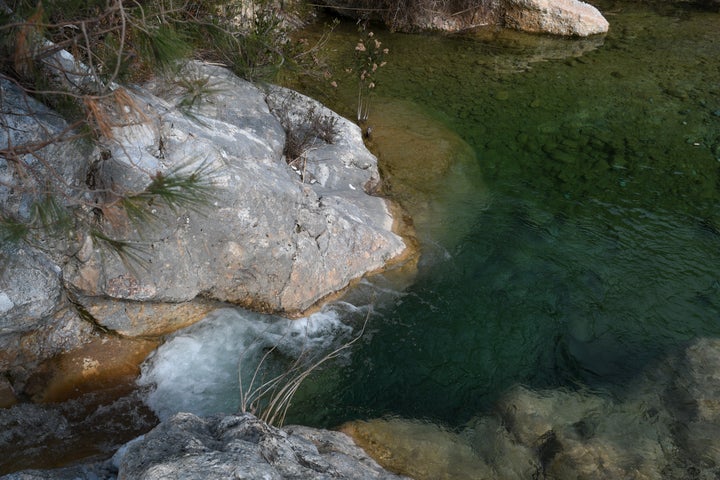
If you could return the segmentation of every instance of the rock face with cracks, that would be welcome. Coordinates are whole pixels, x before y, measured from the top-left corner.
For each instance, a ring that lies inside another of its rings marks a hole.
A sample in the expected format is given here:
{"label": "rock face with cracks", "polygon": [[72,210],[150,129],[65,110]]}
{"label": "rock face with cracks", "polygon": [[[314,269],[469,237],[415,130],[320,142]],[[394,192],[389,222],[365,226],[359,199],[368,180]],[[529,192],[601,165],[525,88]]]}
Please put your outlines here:
{"label": "rock face with cracks", "polygon": [[104,480],[158,480],[162,479],[207,480],[243,479],[252,480],[266,479],[279,480],[410,480],[384,470],[346,435],[342,433],[300,426],[273,427],[248,414],[206,417],[200,417],[187,413],[180,413],[160,424],[148,433],[130,442],[120,449],[111,460],[99,463],[85,464],[51,470],[28,470],[4,476],[5,480],[68,480],[80,478]]}
{"label": "rock face with cracks", "polygon": [[504,27],[527,32],[566,36],[585,37],[592,35],[606,33],[609,27],[608,22],[595,7],[579,0],[499,0],[492,2],[476,2],[459,11],[443,4],[432,8],[378,9],[366,9],[362,3],[354,0],[323,0],[324,4],[337,10],[340,14],[364,18],[369,15],[371,19],[384,21],[391,29],[402,31],[433,31],[456,32],[491,25]]}
{"label": "rock face with cracks", "polygon": [[[379,182],[376,158],[364,147],[360,129],[311,99],[280,88],[262,90],[222,68],[191,62],[182,73],[183,81],[166,81],[125,89],[123,96],[135,114],[132,121],[113,122],[112,135],[95,148],[76,142],[51,143],[39,153],[57,163],[55,168],[65,184],[82,188],[92,177],[93,183],[133,191],[145,189],[155,175],[200,169],[212,185],[210,203],[195,209],[159,209],[151,226],[125,225],[122,237],[140,244],[141,267],[134,267],[96,245],[91,236],[77,231],[77,239],[49,242],[42,251],[29,247],[12,252],[0,280],[0,371],[12,371],[11,377],[20,379],[13,358],[26,366],[79,345],[89,338],[94,325],[131,337],[164,334],[197,321],[223,301],[261,311],[292,315],[301,313],[368,272],[380,269],[406,249],[403,240],[393,232],[393,219],[385,200],[370,194]],[[4,82],[0,99],[0,148],[51,138],[68,127],[61,117],[30,98],[11,82]],[[286,139],[298,130],[310,132],[310,139],[297,154],[303,159],[303,172],[287,163]],[[0,192],[3,207],[22,216],[32,201],[3,186]],[[0,156],[0,174],[5,185],[13,184],[12,171]],[[320,134],[312,129],[319,119],[331,127]],[[196,95],[188,85],[203,85],[202,95]],[[33,163],[31,154],[20,160]]]}
{"label": "rock face with cracks", "polygon": [[132,442],[117,454],[114,460],[118,468],[118,478],[151,480],[164,478],[209,479],[233,478],[242,479],[318,479],[391,480],[404,478],[389,473],[381,468],[345,435],[341,433],[304,427],[288,427],[280,429],[267,425],[249,414],[200,418],[188,413],[179,413],[143,437]]}
{"label": "rock face with cracks", "polygon": [[[201,212],[170,212],[162,229],[152,236],[150,261],[142,275],[134,275],[119,261],[107,261],[93,248],[88,256],[70,264],[65,271],[66,281],[79,292],[78,299],[92,314],[105,305],[95,297],[128,303],[121,311],[106,311],[104,326],[129,335],[142,334],[142,319],[133,319],[134,302],[187,302],[199,296],[260,310],[291,314],[302,312],[327,295],[341,289],[366,272],[380,268],[405,249],[402,240],[392,232],[392,220],[384,200],[364,192],[378,182],[376,160],[363,146],[360,130],[348,121],[337,117],[331,142],[314,145],[310,164],[321,162],[314,159],[324,153],[322,160],[331,166],[322,181],[306,182],[285,162],[284,151],[286,132],[267,104],[265,92],[220,68],[194,64],[187,74],[202,78],[210,93],[187,111],[182,111],[183,92],[153,90],[165,99],[145,91],[135,92],[135,102],[149,111],[157,112],[157,117],[144,125],[121,128],[114,136],[125,140],[118,144],[102,174],[131,184],[142,181],[135,166],[151,171],[202,165],[216,187],[214,202]],[[287,93],[289,105],[281,104],[276,108],[321,108],[308,98]],[[288,128],[303,128],[302,118]],[[335,117],[328,109],[321,114]]]}

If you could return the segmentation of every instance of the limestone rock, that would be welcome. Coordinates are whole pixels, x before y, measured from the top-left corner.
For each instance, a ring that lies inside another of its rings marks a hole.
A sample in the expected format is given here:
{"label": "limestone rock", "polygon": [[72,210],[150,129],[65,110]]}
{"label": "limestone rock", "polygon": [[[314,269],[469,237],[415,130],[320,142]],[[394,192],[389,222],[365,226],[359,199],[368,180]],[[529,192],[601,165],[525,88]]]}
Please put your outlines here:
{"label": "limestone rock", "polygon": [[673,375],[671,384],[665,393],[666,403],[682,426],[674,431],[678,444],[688,452],[691,460],[696,465],[720,467],[720,340],[712,338],[701,338],[692,343],[680,358],[669,364]]}
{"label": "limestone rock", "polygon": [[503,26],[528,32],[581,37],[608,32],[608,22],[596,8],[579,0],[500,0],[496,2],[477,2],[474,7],[466,8],[458,12],[441,5],[433,9],[419,8],[408,8],[400,14],[388,14],[384,8],[368,12],[361,3],[355,0],[324,0],[323,3],[343,15],[365,18],[369,14],[371,19],[385,22],[388,27],[394,30],[409,32],[416,31],[440,31],[452,33],[490,25]]}
{"label": "limestone rock", "polygon": [[118,468],[118,478],[151,480],[163,478],[206,479],[310,479],[397,479],[404,478],[386,472],[356,446],[343,433],[317,430],[305,427],[274,428],[258,420],[250,414],[201,418],[188,413],[179,413],[144,436],[132,442],[116,454],[114,461]]}
{"label": "limestone rock", "polygon": [[512,28],[529,32],[583,37],[607,32],[610,24],[595,7],[591,5],[578,0],[504,0],[503,17],[505,26]]}
{"label": "limestone rock", "polygon": [[[137,243],[139,265],[134,265],[100,247],[85,231],[58,239],[42,239],[42,252],[23,247],[4,258],[0,281],[0,372],[9,372],[13,388],[19,393],[38,362],[88,342],[95,328],[113,330],[125,336],[161,335],[193,323],[223,302],[291,316],[306,310],[325,297],[339,291],[368,272],[380,269],[406,249],[403,240],[393,232],[393,218],[384,199],[368,194],[378,183],[377,159],[366,150],[358,127],[298,93],[292,105],[277,105],[270,111],[266,92],[219,67],[190,62],[181,80],[128,89],[116,85],[116,95],[127,108],[125,112],[108,112],[112,133],[97,149],[78,142],[47,142],[69,128],[59,115],[28,96],[14,83],[0,78],[0,149],[28,144],[48,145],[29,155],[19,151],[16,159],[43,173],[43,165],[50,163],[74,196],[92,197],[91,187],[135,191],[145,188],[155,175],[202,168],[214,187],[211,204],[199,209],[157,209],[153,225],[137,225],[121,219],[114,228],[117,237]],[[284,154],[288,132],[303,126],[293,123],[285,126],[278,120],[284,108],[302,113],[302,108],[315,108],[337,125],[336,135],[318,142],[306,153],[314,181],[303,178],[287,164]],[[28,194],[15,194],[10,186],[18,181],[6,158],[0,156],[0,204],[5,212],[27,219],[34,199],[31,187]]]}
{"label": "limestone rock", "polygon": [[3,259],[5,263],[0,270],[0,372],[5,372],[12,380],[12,386],[17,394],[22,392],[25,382],[38,364],[49,357],[77,347],[88,341],[93,333],[93,326],[82,319],[63,293],[59,267],[43,253],[30,247],[15,249]]}
{"label": "limestone rock", "polygon": [[469,478],[494,478],[491,465],[482,460],[464,438],[435,424],[397,418],[349,422],[342,427],[342,431],[348,434],[385,468],[405,474],[417,480],[432,480],[436,479],[457,480]]}
{"label": "limestone rock", "polygon": [[5,264],[0,275],[0,335],[13,333],[30,331],[37,328],[40,320],[51,315],[57,310],[62,298],[62,289],[60,277],[61,268],[40,252],[29,248],[17,249],[11,254],[3,258]]}
{"label": "limestone rock", "polygon": [[[209,93],[188,108],[183,102],[183,92],[166,91],[154,84],[149,87],[163,99],[144,89],[133,92],[134,102],[146,111],[156,112],[147,124],[118,127],[115,137],[121,143],[109,145],[112,160],[103,161],[102,171],[116,182],[139,186],[147,180],[142,171],[164,171],[201,165],[210,170],[216,189],[214,203],[201,211],[166,212],[162,227],[139,238],[149,245],[146,268],[138,275],[117,259],[104,257],[89,246],[89,256],[66,266],[65,277],[85,309],[93,312],[108,311],[104,299],[149,303],[157,310],[162,303],[177,304],[202,297],[245,306],[257,310],[294,314],[306,310],[322,298],[347,286],[352,280],[381,267],[404,251],[404,241],[392,231],[392,219],[385,201],[364,192],[378,180],[376,160],[364,147],[359,128],[326,109],[326,114],[336,119],[338,130],[335,143],[314,147],[308,162],[318,167],[314,182],[304,181],[283,159],[286,132],[267,105],[264,92],[221,68],[192,63],[186,73],[204,81]],[[122,307],[108,317],[98,315],[98,322],[134,335],[146,334],[141,327],[146,324],[139,309]],[[181,320],[184,315],[166,315]],[[296,94],[307,105],[311,101]],[[163,328],[152,324],[151,331]]]}
{"label": "limestone rock", "polygon": [[[32,201],[38,198],[46,188],[43,182],[52,180],[56,183],[61,184],[56,177],[36,173],[42,170],[42,162],[51,163],[55,169],[55,173],[67,187],[63,192],[68,192],[82,183],[85,179],[87,164],[76,159],[86,157],[89,153],[89,148],[80,141],[56,142],[47,142],[51,138],[62,135],[68,128],[68,124],[56,113],[38,101],[30,97],[14,83],[3,76],[0,80],[0,150],[6,150],[8,156],[13,156],[14,160],[26,165],[25,170],[34,172],[24,175],[22,180],[25,188],[18,192],[12,186],[18,183],[18,170],[9,167],[5,155],[0,155],[0,203],[5,211],[22,218],[29,218]],[[24,146],[34,146],[31,152],[25,151]],[[67,161],[57,161],[57,159],[67,159]]]}

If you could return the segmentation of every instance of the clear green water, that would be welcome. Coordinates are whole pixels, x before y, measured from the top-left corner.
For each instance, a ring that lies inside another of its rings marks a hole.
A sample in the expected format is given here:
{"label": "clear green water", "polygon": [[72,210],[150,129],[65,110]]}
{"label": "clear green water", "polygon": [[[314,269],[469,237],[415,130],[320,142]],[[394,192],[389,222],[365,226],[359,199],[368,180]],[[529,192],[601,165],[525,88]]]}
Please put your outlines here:
{"label": "clear green water", "polygon": [[[501,393],[517,382],[535,388],[584,386],[618,393],[643,370],[696,337],[720,335],[720,14],[683,7],[609,3],[599,5],[611,23],[611,32],[603,39],[569,40],[490,31],[470,36],[397,35],[375,30],[391,51],[377,95],[411,101],[459,135],[473,147],[480,176],[465,179],[478,188],[453,193],[452,186],[432,202],[446,203],[450,218],[433,219],[454,232],[452,243],[422,235],[423,256],[417,281],[402,294],[377,306],[370,332],[352,354],[352,361],[311,380],[298,397],[291,421],[333,426],[349,419],[391,415],[438,420],[453,426],[489,409]],[[331,44],[338,57],[350,54],[358,36],[352,25],[338,29]],[[351,117],[355,111],[350,86],[343,101],[342,84],[333,106]],[[472,197],[489,194],[490,202],[481,210]],[[323,404],[319,409],[315,394],[322,394]]]}

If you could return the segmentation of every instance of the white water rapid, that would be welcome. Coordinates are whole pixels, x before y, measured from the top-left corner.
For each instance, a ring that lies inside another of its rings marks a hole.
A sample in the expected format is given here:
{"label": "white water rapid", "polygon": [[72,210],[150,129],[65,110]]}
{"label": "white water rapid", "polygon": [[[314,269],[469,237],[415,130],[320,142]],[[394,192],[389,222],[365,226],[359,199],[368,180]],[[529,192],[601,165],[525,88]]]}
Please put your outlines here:
{"label": "white water rapid", "polygon": [[[200,322],[174,334],[144,362],[138,384],[149,389],[145,402],[162,421],[180,411],[202,415],[237,412],[240,405],[240,374],[246,390],[259,364],[264,371],[277,372],[302,355],[314,360],[352,338],[353,328],[341,321],[342,312],[353,312],[359,309],[347,303],[337,303],[305,318],[294,320],[259,314],[239,309],[219,309]],[[274,347],[273,351],[263,360],[266,353]]]}

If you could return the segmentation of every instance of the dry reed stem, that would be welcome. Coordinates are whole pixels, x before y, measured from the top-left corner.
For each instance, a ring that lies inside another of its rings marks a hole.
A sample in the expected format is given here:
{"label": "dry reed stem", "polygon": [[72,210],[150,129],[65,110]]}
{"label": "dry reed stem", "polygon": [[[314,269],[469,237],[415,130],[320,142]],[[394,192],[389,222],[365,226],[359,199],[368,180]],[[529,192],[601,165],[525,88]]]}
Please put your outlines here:
{"label": "dry reed stem", "polygon": [[[291,366],[281,373],[257,386],[255,384],[266,361],[271,353],[275,351],[282,340],[286,338],[287,334],[263,355],[255,370],[247,388],[243,387],[242,376],[242,361],[244,356],[257,341],[258,337],[246,348],[239,361],[240,409],[242,413],[252,413],[265,422],[272,425],[281,426],[284,422],[294,396],[306,378],[328,361],[339,357],[342,352],[348,349],[362,337],[372,312],[371,306],[363,322],[361,330],[354,338],[308,365],[305,364],[305,355],[307,351],[303,350],[294,361]],[[268,402],[263,405],[264,400]]]}

